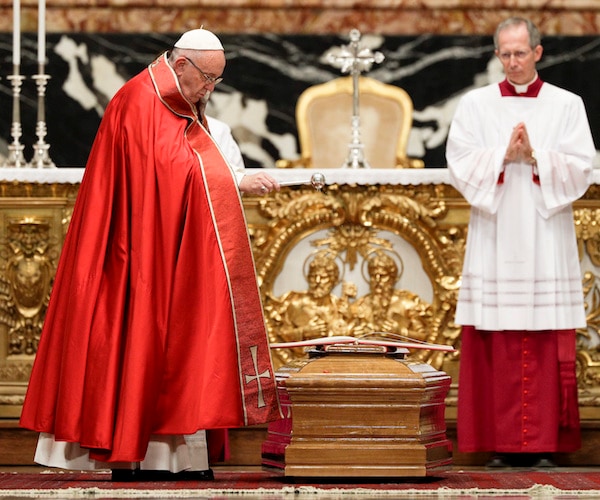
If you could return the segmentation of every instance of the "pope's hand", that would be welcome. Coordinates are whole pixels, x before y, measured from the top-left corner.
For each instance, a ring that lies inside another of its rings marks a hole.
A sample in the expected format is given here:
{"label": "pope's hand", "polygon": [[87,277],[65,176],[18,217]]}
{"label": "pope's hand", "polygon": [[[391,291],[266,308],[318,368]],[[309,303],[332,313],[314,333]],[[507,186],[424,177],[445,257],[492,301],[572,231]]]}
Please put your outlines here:
{"label": "pope's hand", "polygon": [[279,192],[280,188],[279,183],[274,178],[267,174],[262,172],[244,176],[239,183],[239,188],[242,193],[264,195],[269,193],[274,190]]}

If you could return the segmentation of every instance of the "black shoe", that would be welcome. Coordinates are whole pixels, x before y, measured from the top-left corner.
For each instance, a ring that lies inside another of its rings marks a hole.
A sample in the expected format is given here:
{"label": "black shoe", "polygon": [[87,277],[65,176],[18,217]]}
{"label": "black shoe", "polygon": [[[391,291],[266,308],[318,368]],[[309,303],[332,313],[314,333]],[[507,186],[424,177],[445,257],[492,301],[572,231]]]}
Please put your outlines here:
{"label": "black shoe", "polygon": [[142,471],[139,469],[112,469],[112,473],[111,480],[114,482],[124,482],[141,481],[140,476]]}
{"label": "black shoe", "polygon": [[510,463],[507,460],[505,456],[501,455],[494,455],[490,461],[486,463],[486,467],[489,468],[504,468],[511,467]]}
{"label": "black shoe", "polygon": [[212,469],[208,469],[201,471],[193,471],[187,470],[179,472],[173,475],[176,476],[176,480],[197,481],[214,481],[214,474]]}
{"label": "black shoe", "polygon": [[112,482],[119,482],[152,481],[205,481],[214,480],[214,474],[211,468],[203,471],[183,471],[175,473],[169,471],[157,470],[127,469],[112,469]]}
{"label": "black shoe", "polygon": [[557,464],[554,462],[549,454],[542,454],[534,463],[532,467],[535,468],[552,468],[557,467]]}

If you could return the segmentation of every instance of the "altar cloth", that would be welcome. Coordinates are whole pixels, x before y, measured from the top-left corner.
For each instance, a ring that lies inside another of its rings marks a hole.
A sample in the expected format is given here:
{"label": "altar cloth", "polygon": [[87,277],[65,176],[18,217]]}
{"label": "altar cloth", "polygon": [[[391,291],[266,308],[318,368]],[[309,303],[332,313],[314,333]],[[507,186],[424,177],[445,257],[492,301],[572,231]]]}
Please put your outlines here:
{"label": "altar cloth", "polygon": [[[251,174],[259,171],[267,173],[280,182],[289,182],[296,181],[300,184],[304,183],[309,184],[312,175],[318,172],[325,176],[326,185],[339,184],[373,185],[378,184],[399,185],[450,184],[449,171],[445,168],[396,169],[360,168],[362,169],[342,168],[333,169],[301,168],[282,169],[278,168],[266,168],[262,169],[245,169],[246,173]],[[0,181],[77,184],[81,181],[85,168],[60,167],[58,168],[0,168]],[[600,184],[600,169],[594,169],[592,184]]]}

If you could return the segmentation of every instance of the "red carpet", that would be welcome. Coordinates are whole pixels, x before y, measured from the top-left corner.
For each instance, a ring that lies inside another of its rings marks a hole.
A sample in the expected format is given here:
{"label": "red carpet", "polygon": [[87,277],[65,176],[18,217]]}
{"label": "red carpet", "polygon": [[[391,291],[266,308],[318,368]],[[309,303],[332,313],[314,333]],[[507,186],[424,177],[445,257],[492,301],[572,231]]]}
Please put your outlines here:
{"label": "red carpet", "polygon": [[362,493],[370,497],[393,496],[410,492],[417,495],[426,493],[463,494],[483,494],[495,496],[518,494],[528,494],[533,497],[554,496],[566,492],[571,496],[600,496],[600,472],[561,471],[557,468],[546,471],[456,471],[441,473],[439,477],[418,479],[411,478],[374,480],[355,478],[350,479],[326,480],[319,478],[285,478],[267,471],[235,472],[215,470],[215,481],[202,482],[192,481],[164,482],[112,483],[108,472],[79,472],[55,471],[38,473],[8,472],[0,473],[0,497],[59,498],[149,498],[187,498],[200,495],[204,498],[228,494],[237,495],[278,494],[297,496],[305,492],[314,498],[320,494],[355,495]]}

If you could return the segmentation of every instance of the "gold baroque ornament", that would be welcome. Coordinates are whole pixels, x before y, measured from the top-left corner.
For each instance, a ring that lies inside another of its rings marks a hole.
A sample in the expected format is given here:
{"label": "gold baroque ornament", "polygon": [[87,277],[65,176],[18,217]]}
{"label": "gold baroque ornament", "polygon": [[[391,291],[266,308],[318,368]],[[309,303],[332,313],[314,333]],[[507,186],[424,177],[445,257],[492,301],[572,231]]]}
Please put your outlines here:
{"label": "gold baroque ornament", "polygon": [[[249,224],[271,342],[289,342],[335,335],[352,335],[357,337],[375,332],[394,337],[400,335],[414,340],[455,345],[460,330],[452,323],[464,248],[464,229],[441,222],[448,211],[436,186],[377,186],[331,185],[323,194],[306,188],[286,189],[257,203],[262,221]],[[395,242],[399,237],[416,251],[433,290],[431,304],[415,293],[397,287],[404,267],[403,257]],[[279,294],[273,292],[274,284],[294,248],[307,241],[314,249],[294,266],[303,270],[307,286],[302,290],[289,290]],[[438,369],[449,354],[425,350],[413,351],[413,357],[430,363]],[[357,284],[343,277],[355,267],[361,270],[369,290],[357,296]],[[282,365],[302,355],[302,351],[278,349],[274,353],[275,365]]]}
{"label": "gold baroque ornament", "polygon": [[581,259],[585,251],[595,267],[600,266],[600,227],[598,223],[600,215],[600,209],[583,208],[574,210],[574,221],[579,250],[579,255]]}
{"label": "gold baroque ornament", "polygon": [[577,330],[577,377],[579,388],[583,391],[581,395],[584,399],[592,397],[594,399],[600,397],[600,291],[598,284],[598,276],[588,271],[584,273],[583,282],[583,288],[585,297],[586,317],[587,328]]}
{"label": "gold baroque ornament", "polygon": [[[600,395],[600,289],[598,285],[598,277],[593,271],[586,271],[583,275],[583,289],[585,298],[586,316],[586,328],[577,331],[577,378],[580,391],[580,402],[586,406],[594,406]],[[587,256],[594,267],[600,266],[600,227],[598,223],[600,215],[600,209],[584,207],[574,209],[574,221],[580,260]],[[595,190],[597,195],[597,186],[592,186]]]}
{"label": "gold baroque ornament", "polygon": [[0,322],[8,326],[8,355],[32,355],[36,354],[55,269],[54,262],[57,256],[50,241],[49,230],[50,223],[42,218],[30,217],[8,220],[6,238],[0,250],[0,256],[4,262],[4,271],[0,276]]}

